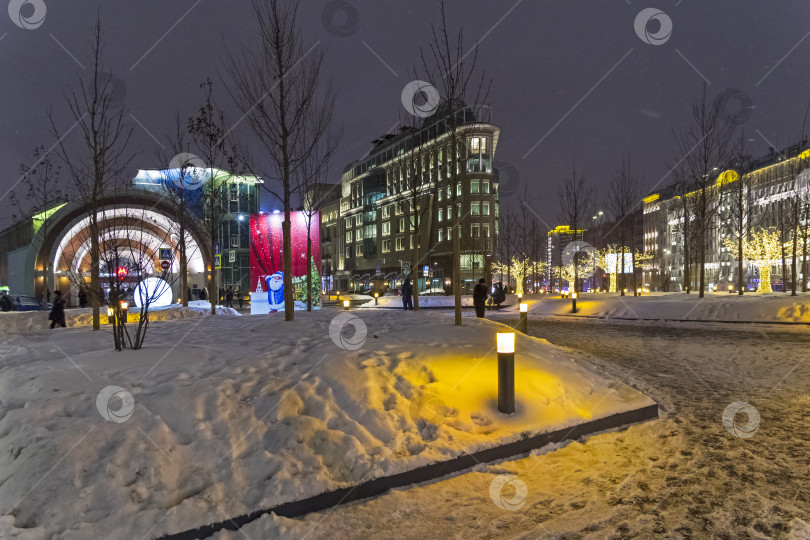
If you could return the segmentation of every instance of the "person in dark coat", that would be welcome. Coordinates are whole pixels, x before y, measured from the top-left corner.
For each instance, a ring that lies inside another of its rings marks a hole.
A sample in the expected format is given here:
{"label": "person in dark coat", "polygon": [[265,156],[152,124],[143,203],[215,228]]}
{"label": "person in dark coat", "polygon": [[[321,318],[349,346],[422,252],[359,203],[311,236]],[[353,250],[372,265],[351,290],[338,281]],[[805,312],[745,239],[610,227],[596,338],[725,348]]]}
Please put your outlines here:
{"label": "person in dark coat", "polygon": [[413,291],[411,283],[410,278],[406,278],[402,286],[401,290],[403,306],[405,310],[413,310],[412,295]]}
{"label": "person in dark coat", "polygon": [[9,312],[13,310],[13,302],[7,292],[3,291],[0,295],[0,310],[4,312]]}
{"label": "person in dark coat", "polygon": [[500,310],[500,304],[504,302],[506,298],[506,294],[502,282],[498,282],[495,287],[495,290],[493,294],[493,302]]}
{"label": "person in dark coat", "polygon": [[62,328],[66,327],[64,307],[65,307],[65,301],[62,297],[61,291],[54,291],[54,298],[49,316],[51,323],[50,328],[53,329],[58,323]]}
{"label": "person in dark coat", "polygon": [[83,287],[79,289],[78,293],[78,297],[80,308],[85,308],[87,305],[87,296],[85,291]]}
{"label": "person in dark coat", "polygon": [[239,310],[243,308],[244,295],[241,290],[241,286],[238,286],[236,290],[236,294],[238,299],[239,306]]}
{"label": "person in dark coat", "polygon": [[192,292],[190,287],[187,287],[187,299],[188,301],[192,301]]}
{"label": "person in dark coat", "polygon": [[473,293],[473,300],[477,318],[484,318],[486,309],[486,303],[488,295],[485,278],[481,278],[475,287]]}
{"label": "person in dark coat", "polygon": [[228,307],[232,308],[233,306],[233,300],[234,292],[232,287],[228,287],[227,292],[225,294],[225,303],[226,307]]}

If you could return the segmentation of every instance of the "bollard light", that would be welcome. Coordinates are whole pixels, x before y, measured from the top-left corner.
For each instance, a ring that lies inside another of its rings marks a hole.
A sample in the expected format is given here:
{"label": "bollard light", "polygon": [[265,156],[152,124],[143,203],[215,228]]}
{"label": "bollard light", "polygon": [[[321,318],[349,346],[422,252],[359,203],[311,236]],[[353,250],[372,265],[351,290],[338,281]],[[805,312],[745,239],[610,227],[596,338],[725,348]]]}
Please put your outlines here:
{"label": "bollard light", "polygon": [[108,307],[107,310],[108,320],[108,324],[113,324],[114,322],[114,310],[112,307]]}
{"label": "bollard light", "polygon": [[121,313],[122,322],[127,324],[128,320],[128,314],[127,310],[128,308],[128,304],[126,301],[120,301]]}
{"label": "bollard light", "polygon": [[729,293],[733,293],[733,285],[729,285],[728,287],[728,291]]}
{"label": "bollard light", "polygon": [[519,303],[519,319],[517,327],[517,330],[525,334],[529,333],[528,332],[528,303]]}
{"label": "bollard light", "polygon": [[637,295],[640,296],[641,296],[642,292],[642,290],[643,289],[639,288],[637,290]]}
{"label": "bollard light", "polygon": [[571,293],[572,305],[572,313],[576,313],[577,312],[576,301],[577,297],[577,293],[576,292],[572,292],[574,293]]}
{"label": "bollard light", "polygon": [[343,303],[344,310],[349,310],[350,301],[348,300],[344,300]]}
{"label": "bollard light", "polygon": [[122,310],[126,311],[128,308],[128,303],[125,301],[121,301],[120,305]]}
{"label": "bollard light", "polygon": [[374,295],[375,301],[375,305],[378,305],[378,301],[379,293],[375,292]]}
{"label": "bollard light", "polygon": [[522,299],[523,295],[523,293],[517,293],[517,295],[516,295],[518,299],[518,300]]}
{"label": "bollard light", "polygon": [[514,365],[515,333],[511,332],[505,333],[500,332],[496,334],[497,340],[498,362],[498,410],[503,413],[508,414],[514,413],[515,409],[514,382]]}

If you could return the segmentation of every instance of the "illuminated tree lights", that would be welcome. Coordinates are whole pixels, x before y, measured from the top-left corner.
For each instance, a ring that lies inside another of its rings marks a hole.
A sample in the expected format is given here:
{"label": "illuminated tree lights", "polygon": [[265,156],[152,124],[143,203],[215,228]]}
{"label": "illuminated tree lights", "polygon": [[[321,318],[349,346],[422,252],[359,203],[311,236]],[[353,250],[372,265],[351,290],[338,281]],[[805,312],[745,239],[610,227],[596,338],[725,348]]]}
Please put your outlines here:
{"label": "illuminated tree lights", "polygon": [[513,257],[510,264],[498,263],[493,263],[492,270],[494,274],[508,274],[516,280],[515,294],[524,294],[524,283],[525,279],[529,273],[534,272],[540,273],[545,272],[547,265],[545,262],[533,261],[527,257]]}
{"label": "illuminated tree lights", "polygon": [[[771,266],[773,262],[781,257],[781,245],[779,235],[774,228],[768,229],[758,229],[752,232],[749,238],[743,239],[743,257],[750,262],[758,267],[760,280],[757,292],[772,292],[771,283]],[[725,247],[732,250],[737,250],[736,240],[728,236],[722,241]]]}

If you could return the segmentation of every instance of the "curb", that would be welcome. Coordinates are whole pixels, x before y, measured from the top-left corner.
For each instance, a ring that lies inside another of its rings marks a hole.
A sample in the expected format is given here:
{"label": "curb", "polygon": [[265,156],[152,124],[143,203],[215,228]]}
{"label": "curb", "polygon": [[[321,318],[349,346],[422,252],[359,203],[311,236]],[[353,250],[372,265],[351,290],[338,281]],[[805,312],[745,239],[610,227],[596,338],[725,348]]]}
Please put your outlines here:
{"label": "curb", "polygon": [[741,324],[785,325],[810,326],[810,322],[774,321],[752,321],[730,320],[721,320],[685,319],[663,318],[646,318],[618,317],[591,315],[559,314],[551,314],[547,315],[536,315],[541,318],[566,317],[600,320],[642,321],[665,322],[681,322],[704,323]]}
{"label": "curb", "polygon": [[190,530],[158,537],[158,540],[201,540],[221,530],[236,530],[266,514],[274,513],[282,517],[292,518],[379,495],[389,490],[438,479],[444,476],[471,468],[479,464],[501,460],[524,454],[548,444],[577,439],[594,433],[658,418],[658,405],[654,404],[637,409],[620,413],[567,428],[523,438],[517,441],[410,470],[405,472],[375,479],[350,487],[324,493],[304,499],[289,502]]}

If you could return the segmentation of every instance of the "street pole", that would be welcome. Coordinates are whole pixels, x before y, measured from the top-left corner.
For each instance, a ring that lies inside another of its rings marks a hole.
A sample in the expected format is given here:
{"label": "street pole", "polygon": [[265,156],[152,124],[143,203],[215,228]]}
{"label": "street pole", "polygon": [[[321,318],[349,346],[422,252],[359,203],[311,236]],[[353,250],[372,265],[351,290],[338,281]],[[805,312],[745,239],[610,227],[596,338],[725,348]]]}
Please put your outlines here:
{"label": "street pole", "polygon": [[514,366],[515,333],[510,332],[508,333],[497,333],[498,365],[498,410],[503,413],[510,414],[515,412]]}

